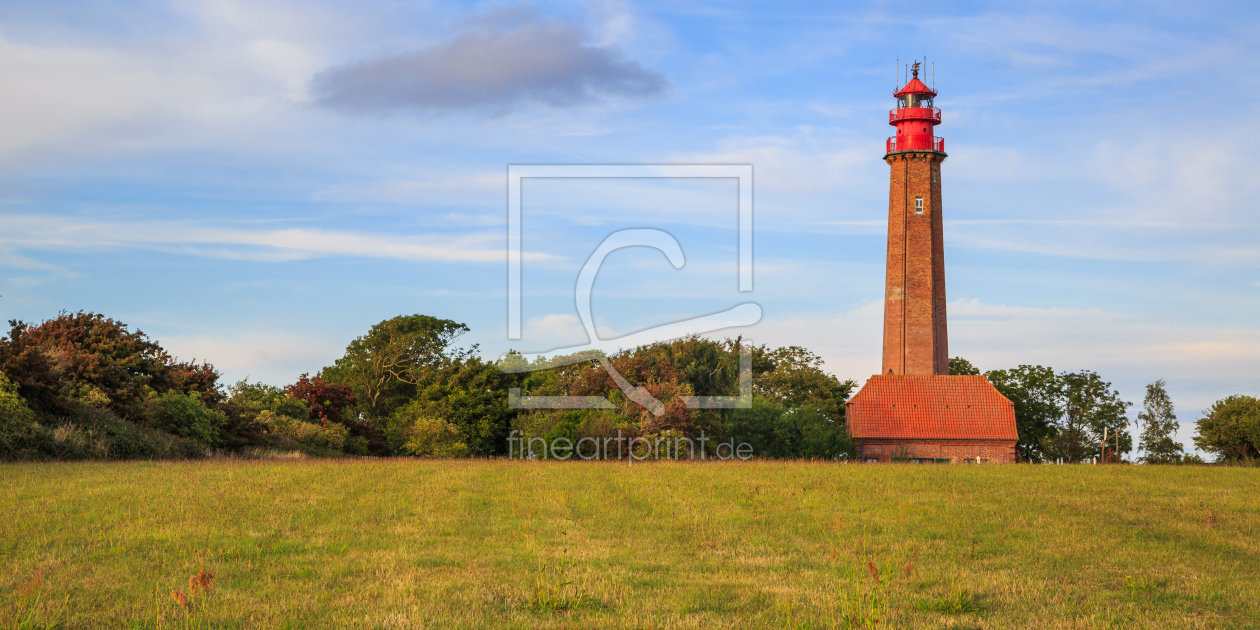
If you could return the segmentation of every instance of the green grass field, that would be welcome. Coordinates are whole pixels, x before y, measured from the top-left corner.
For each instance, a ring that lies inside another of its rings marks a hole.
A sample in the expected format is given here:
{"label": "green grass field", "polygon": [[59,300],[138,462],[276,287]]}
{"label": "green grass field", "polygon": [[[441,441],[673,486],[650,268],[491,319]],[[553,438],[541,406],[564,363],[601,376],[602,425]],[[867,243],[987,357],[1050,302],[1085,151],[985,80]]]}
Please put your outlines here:
{"label": "green grass field", "polygon": [[[0,627],[121,628],[445,628],[450,627],[611,628],[1252,628],[1260,626],[1260,470],[1236,468],[1097,466],[876,466],[801,463],[659,463],[647,464],[373,460],[156,462],[0,465]],[[214,588],[181,607],[170,591],[189,593],[189,576],[203,568],[214,575]]]}

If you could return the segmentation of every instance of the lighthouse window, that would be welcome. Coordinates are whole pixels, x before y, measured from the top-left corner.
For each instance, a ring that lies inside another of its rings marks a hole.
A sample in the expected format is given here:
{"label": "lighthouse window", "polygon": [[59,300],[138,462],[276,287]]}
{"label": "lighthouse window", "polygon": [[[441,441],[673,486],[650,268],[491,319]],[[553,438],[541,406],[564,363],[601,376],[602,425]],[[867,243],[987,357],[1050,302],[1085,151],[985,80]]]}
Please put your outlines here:
{"label": "lighthouse window", "polygon": [[915,214],[920,215],[924,214],[923,199],[924,198],[920,196],[916,196],[915,201]]}

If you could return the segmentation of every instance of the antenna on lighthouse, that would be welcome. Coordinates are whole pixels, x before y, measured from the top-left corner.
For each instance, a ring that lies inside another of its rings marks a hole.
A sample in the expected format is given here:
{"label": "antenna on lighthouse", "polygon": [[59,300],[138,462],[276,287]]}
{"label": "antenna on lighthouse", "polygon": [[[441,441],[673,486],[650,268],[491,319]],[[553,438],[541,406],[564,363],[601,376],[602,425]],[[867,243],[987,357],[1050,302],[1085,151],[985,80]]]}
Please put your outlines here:
{"label": "antenna on lighthouse", "polygon": [[[896,60],[896,74],[900,74],[901,68],[898,57]],[[898,91],[900,88],[899,80],[895,78],[895,83],[894,92]]]}
{"label": "antenna on lighthouse", "polygon": [[932,88],[934,91],[934,63],[933,61],[931,65],[932,75]]}

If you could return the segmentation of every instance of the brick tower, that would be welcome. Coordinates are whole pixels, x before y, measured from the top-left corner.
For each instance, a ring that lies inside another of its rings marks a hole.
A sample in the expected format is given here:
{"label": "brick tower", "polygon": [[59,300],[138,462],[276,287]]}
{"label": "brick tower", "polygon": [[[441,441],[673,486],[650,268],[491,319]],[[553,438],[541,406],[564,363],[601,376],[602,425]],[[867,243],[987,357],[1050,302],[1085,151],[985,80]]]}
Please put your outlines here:
{"label": "brick tower", "polygon": [[941,122],[941,111],[932,105],[936,92],[918,79],[919,63],[914,63],[912,80],[894,94],[898,106],[889,113],[889,123],[896,127],[896,136],[887,139],[885,161],[891,166],[882,373],[901,375],[948,375],[947,332],[940,166],[946,157],[943,139],[934,136],[934,127]]}
{"label": "brick tower", "polygon": [[889,114],[889,123],[896,128],[896,135],[887,140],[884,160],[891,166],[882,367],[846,405],[847,426],[863,461],[964,462],[1014,462],[1017,458],[1016,446],[1018,438],[1013,405],[984,376],[949,376],[940,165],[946,157],[943,139],[934,136],[934,127],[941,123],[941,111],[934,106],[935,91],[918,79],[919,63],[914,64],[912,78],[893,94],[898,104]]}

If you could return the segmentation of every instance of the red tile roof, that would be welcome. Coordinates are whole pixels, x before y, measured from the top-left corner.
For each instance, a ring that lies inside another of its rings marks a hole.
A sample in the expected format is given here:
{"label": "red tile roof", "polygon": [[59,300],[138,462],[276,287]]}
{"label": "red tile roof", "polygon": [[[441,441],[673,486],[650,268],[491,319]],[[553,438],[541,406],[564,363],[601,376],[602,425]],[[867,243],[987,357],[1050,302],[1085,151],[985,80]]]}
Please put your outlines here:
{"label": "red tile roof", "polygon": [[888,438],[1018,440],[1013,404],[982,376],[914,376],[874,375],[847,404],[847,416],[850,433],[855,438]]}

